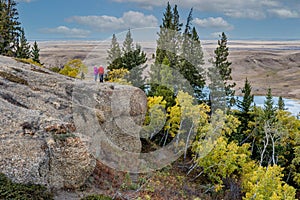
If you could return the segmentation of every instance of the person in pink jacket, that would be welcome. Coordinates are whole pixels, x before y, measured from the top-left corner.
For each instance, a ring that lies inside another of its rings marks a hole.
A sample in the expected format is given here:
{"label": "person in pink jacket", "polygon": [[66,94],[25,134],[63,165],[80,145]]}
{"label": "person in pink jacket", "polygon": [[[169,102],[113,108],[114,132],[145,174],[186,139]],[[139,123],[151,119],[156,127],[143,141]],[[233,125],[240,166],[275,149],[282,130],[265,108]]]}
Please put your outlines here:
{"label": "person in pink jacket", "polygon": [[95,65],[94,69],[94,73],[95,81],[97,81],[98,75],[98,69]]}

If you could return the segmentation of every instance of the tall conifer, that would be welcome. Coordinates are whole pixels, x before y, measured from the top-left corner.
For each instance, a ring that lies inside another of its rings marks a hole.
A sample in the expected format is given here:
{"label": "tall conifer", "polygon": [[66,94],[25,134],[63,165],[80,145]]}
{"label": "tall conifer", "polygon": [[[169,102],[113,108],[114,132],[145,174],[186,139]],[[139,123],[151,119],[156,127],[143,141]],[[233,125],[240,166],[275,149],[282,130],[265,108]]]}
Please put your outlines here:
{"label": "tall conifer", "polygon": [[284,101],[281,95],[278,100],[278,109],[281,110],[286,110]]}
{"label": "tall conifer", "polygon": [[30,57],[30,46],[26,39],[24,30],[22,27],[21,32],[19,44],[17,47],[16,56],[18,58],[24,58],[26,59]]}
{"label": "tall conifer", "polygon": [[229,108],[235,104],[234,95],[235,93],[234,88],[236,84],[232,81],[231,72],[231,68],[230,66],[232,63],[228,61],[229,52],[229,48],[227,46],[227,37],[225,33],[223,32],[220,37],[220,40],[218,40],[218,45],[214,52],[215,53],[215,57],[212,63],[216,69],[217,73],[219,73],[220,77],[219,77],[223,82],[225,93],[227,106]]}
{"label": "tall conifer", "polygon": [[232,137],[238,140],[239,144],[245,143],[250,130],[249,126],[249,122],[254,120],[254,116],[250,112],[254,102],[254,96],[255,95],[251,94],[252,88],[250,83],[247,78],[246,78],[244,86],[242,90],[243,95],[243,99],[237,101],[237,107],[239,108],[240,112],[237,113],[239,119],[241,123],[239,127],[239,130],[237,135]]}
{"label": "tall conifer", "polygon": [[120,47],[115,34],[113,34],[111,42],[110,49],[106,52],[108,53],[107,62],[108,60],[108,65],[109,65],[115,60],[121,57],[121,52]]}
{"label": "tall conifer", "polygon": [[123,43],[123,49],[122,47],[123,53],[124,54],[128,53],[134,50],[134,45],[133,40],[130,29],[129,29],[126,35],[125,39]]}
{"label": "tall conifer", "polygon": [[40,55],[39,54],[40,50],[36,41],[35,41],[32,48],[31,54],[33,61],[38,62],[36,63],[40,63],[40,58],[39,57]]}
{"label": "tall conifer", "polygon": [[13,0],[1,0],[0,3],[0,54],[8,56],[16,56],[17,46],[18,48],[19,42],[19,37],[21,33],[20,23],[18,20],[18,12],[16,7],[17,3]]}
{"label": "tall conifer", "polygon": [[275,115],[276,107],[274,105],[274,101],[273,99],[272,92],[271,88],[268,88],[266,96],[266,100],[264,102],[264,114],[265,120],[268,120],[272,122],[275,120]]}

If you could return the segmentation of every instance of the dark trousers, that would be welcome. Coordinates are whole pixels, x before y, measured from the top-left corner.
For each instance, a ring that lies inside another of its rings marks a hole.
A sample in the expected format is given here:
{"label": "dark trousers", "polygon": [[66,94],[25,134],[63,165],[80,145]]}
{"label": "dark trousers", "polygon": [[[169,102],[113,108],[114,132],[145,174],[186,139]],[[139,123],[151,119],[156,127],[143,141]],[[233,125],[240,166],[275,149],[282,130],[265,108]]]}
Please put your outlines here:
{"label": "dark trousers", "polygon": [[103,82],[103,74],[99,74],[100,83],[101,82]]}

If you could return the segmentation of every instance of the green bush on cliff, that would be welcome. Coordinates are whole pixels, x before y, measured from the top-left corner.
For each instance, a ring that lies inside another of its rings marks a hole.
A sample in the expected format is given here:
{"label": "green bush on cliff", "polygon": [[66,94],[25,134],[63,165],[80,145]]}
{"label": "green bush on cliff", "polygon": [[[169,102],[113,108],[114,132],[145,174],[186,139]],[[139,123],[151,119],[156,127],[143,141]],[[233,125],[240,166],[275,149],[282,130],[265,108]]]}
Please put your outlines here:
{"label": "green bush on cliff", "polygon": [[53,199],[53,195],[49,192],[47,190],[44,186],[31,184],[24,184],[14,183],[4,175],[5,174],[0,173],[0,199],[12,199],[33,200],[49,200]]}

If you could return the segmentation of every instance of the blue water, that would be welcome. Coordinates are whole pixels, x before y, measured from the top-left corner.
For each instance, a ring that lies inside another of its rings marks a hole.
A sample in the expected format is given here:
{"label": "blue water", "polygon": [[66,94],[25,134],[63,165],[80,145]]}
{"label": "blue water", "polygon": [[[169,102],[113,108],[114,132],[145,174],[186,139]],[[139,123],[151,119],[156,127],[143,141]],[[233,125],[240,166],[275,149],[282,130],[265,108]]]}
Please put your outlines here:
{"label": "blue water", "polygon": [[[285,107],[287,110],[288,111],[292,113],[292,115],[297,116],[300,112],[300,100],[293,99],[283,98],[284,104],[285,102]],[[254,101],[257,107],[258,106],[263,107],[264,105],[264,101],[266,100],[265,96],[254,96]],[[273,97],[274,105],[277,106],[278,101],[279,97]],[[237,97],[241,100],[242,100],[242,97]]]}

